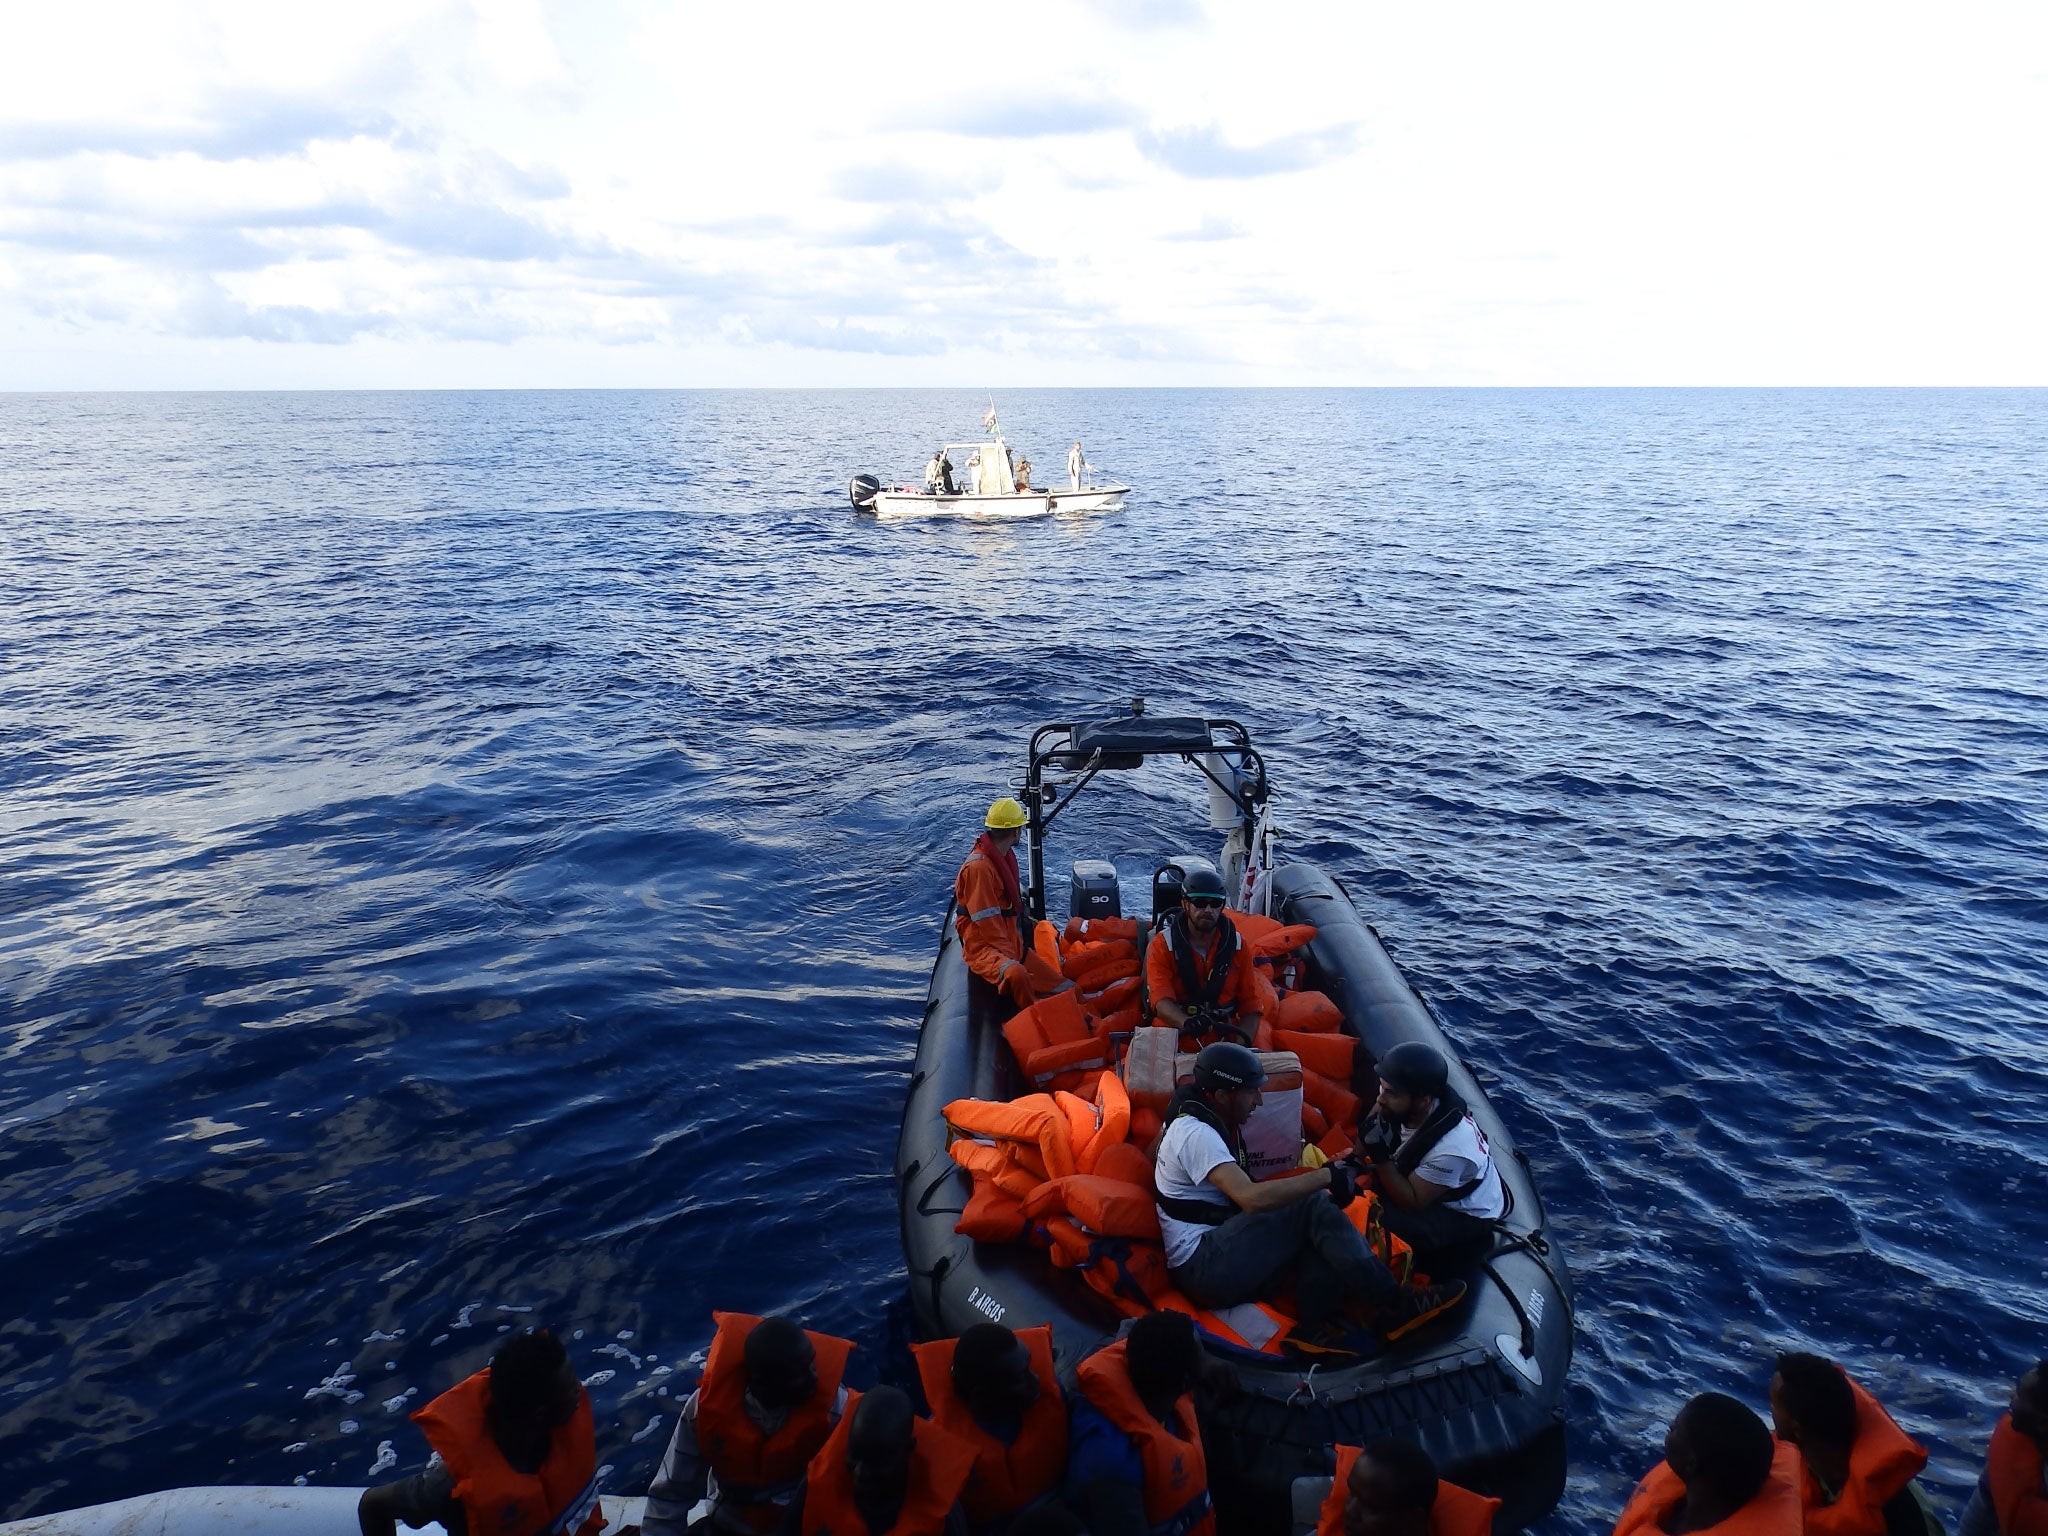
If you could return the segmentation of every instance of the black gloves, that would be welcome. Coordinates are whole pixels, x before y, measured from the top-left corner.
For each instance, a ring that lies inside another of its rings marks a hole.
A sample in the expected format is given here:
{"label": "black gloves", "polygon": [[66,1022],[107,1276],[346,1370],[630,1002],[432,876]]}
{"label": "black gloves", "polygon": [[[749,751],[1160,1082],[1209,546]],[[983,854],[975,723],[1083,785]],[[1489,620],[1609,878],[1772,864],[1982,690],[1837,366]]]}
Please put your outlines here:
{"label": "black gloves", "polygon": [[1348,1205],[1358,1194],[1358,1186],[1352,1167],[1345,1161],[1333,1161],[1326,1165],[1329,1179],[1329,1191],[1335,1205],[1340,1209]]}
{"label": "black gloves", "polygon": [[1399,1129],[1377,1114],[1369,1114],[1359,1123],[1357,1148],[1360,1155],[1375,1163],[1390,1160],[1399,1144]]}

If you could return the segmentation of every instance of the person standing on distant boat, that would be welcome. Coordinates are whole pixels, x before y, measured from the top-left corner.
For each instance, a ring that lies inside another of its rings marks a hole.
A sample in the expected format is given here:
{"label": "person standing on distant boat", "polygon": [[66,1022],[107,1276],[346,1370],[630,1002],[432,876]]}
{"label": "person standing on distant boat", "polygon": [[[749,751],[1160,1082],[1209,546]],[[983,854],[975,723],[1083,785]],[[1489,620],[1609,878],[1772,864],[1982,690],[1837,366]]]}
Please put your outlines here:
{"label": "person standing on distant boat", "polygon": [[945,469],[944,448],[934,451],[925,468],[924,479],[927,494],[938,495],[943,482]]}
{"label": "person standing on distant boat", "polygon": [[1014,482],[1017,493],[1028,494],[1030,489],[1029,482],[1032,471],[1032,466],[1028,458],[1018,458],[1015,464]]}
{"label": "person standing on distant boat", "polygon": [[1071,490],[1081,490],[1081,476],[1085,463],[1081,445],[1077,440],[1072,443],[1067,460],[1067,467]]}

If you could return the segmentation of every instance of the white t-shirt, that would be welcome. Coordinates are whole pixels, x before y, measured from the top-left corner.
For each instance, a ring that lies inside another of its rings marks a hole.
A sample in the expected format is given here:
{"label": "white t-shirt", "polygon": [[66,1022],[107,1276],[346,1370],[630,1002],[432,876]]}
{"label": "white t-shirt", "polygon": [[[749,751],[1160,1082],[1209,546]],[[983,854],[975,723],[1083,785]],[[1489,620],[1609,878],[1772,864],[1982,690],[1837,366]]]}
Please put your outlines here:
{"label": "white t-shirt", "polygon": [[[1204,1201],[1234,1212],[1234,1204],[1219,1190],[1206,1182],[1207,1175],[1219,1166],[1236,1161],[1219,1133],[1194,1115],[1184,1113],[1176,1117],[1162,1134],[1154,1171],[1155,1188],[1166,1198]],[[1175,1219],[1162,1209],[1158,1210],[1166,1262],[1170,1268],[1184,1263],[1191,1257],[1208,1227]]]}
{"label": "white t-shirt", "polygon": [[[1505,1209],[1504,1191],[1484,1136],[1469,1113],[1460,1123],[1451,1129],[1419,1163],[1411,1175],[1448,1189],[1459,1188],[1484,1174],[1483,1182],[1471,1194],[1461,1199],[1442,1202],[1447,1206],[1487,1220],[1501,1216]],[[1404,1147],[1416,1131],[1403,1126],[1399,1140]]]}

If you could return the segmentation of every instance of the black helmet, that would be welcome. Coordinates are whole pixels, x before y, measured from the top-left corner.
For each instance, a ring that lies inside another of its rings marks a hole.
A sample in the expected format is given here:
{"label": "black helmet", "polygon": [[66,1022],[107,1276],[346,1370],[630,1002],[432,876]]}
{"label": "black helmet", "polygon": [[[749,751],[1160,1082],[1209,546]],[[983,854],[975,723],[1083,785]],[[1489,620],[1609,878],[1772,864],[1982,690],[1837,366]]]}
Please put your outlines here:
{"label": "black helmet", "polygon": [[1411,1041],[1395,1045],[1375,1064],[1379,1078],[1398,1092],[1429,1097],[1441,1096],[1448,1083],[1448,1065],[1442,1053],[1425,1042]]}
{"label": "black helmet", "polygon": [[1219,874],[1212,869],[1201,865],[1195,865],[1185,872],[1182,884],[1183,898],[1197,897],[1212,898],[1220,901],[1225,898],[1224,886]]}
{"label": "black helmet", "polygon": [[1193,1072],[1193,1084],[1198,1091],[1233,1090],[1258,1087],[1264,1083],[1267,1074],[1257,1055],[1244,1045],[1226,1041],[1218,1041],[1203,1047],[1196,1057]]}

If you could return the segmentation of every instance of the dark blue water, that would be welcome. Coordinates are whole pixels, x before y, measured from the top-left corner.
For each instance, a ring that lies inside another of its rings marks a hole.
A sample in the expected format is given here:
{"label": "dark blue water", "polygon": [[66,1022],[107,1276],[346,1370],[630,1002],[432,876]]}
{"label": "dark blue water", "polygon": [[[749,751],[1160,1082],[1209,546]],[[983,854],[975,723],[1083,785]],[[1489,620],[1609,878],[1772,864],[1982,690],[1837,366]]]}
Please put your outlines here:
{"label": "dark blue water", "polygon": [[[854,468],[909,474],[933,442],[971,431],[982,397],[941,393],[0,396],[0,1055],[0,1516],[194,1483],[366,1482],[385,1441],[411,1466],[423,1449],[401,1414],[484,1359],[501,1328],[536,1319],[576,1336],[616,1488],[644,1485],[712,1306],[789,1310],[879,1348],[902,1281],[889,1167],[901,1090],[947,885],[986,800],[1018,769],[1028,728],[1135,695],[1243,718],[1269,746],[1290,845],[1342,874],[1488,1079],[1535,1164],[1580,1286],[1571,1491],[1551,1530],[1602,1533],[1684,1395],[1713,1386],[1761,1403],[1772,1349],[1808,1346],[1844,1359],[1934,1451],[1933,1492],[1952,1517],[2010,1377],[2048,1346],[2048,393],[1069,393],[1004,397],[1010,440],[1050,465],[1073,436],[1138,489],[1126,514],[998,528],[876,525],[850,515],[839,489]],[[1052,860],[1207,845],[1196,786],[1151,768],[1063,823]]]}

